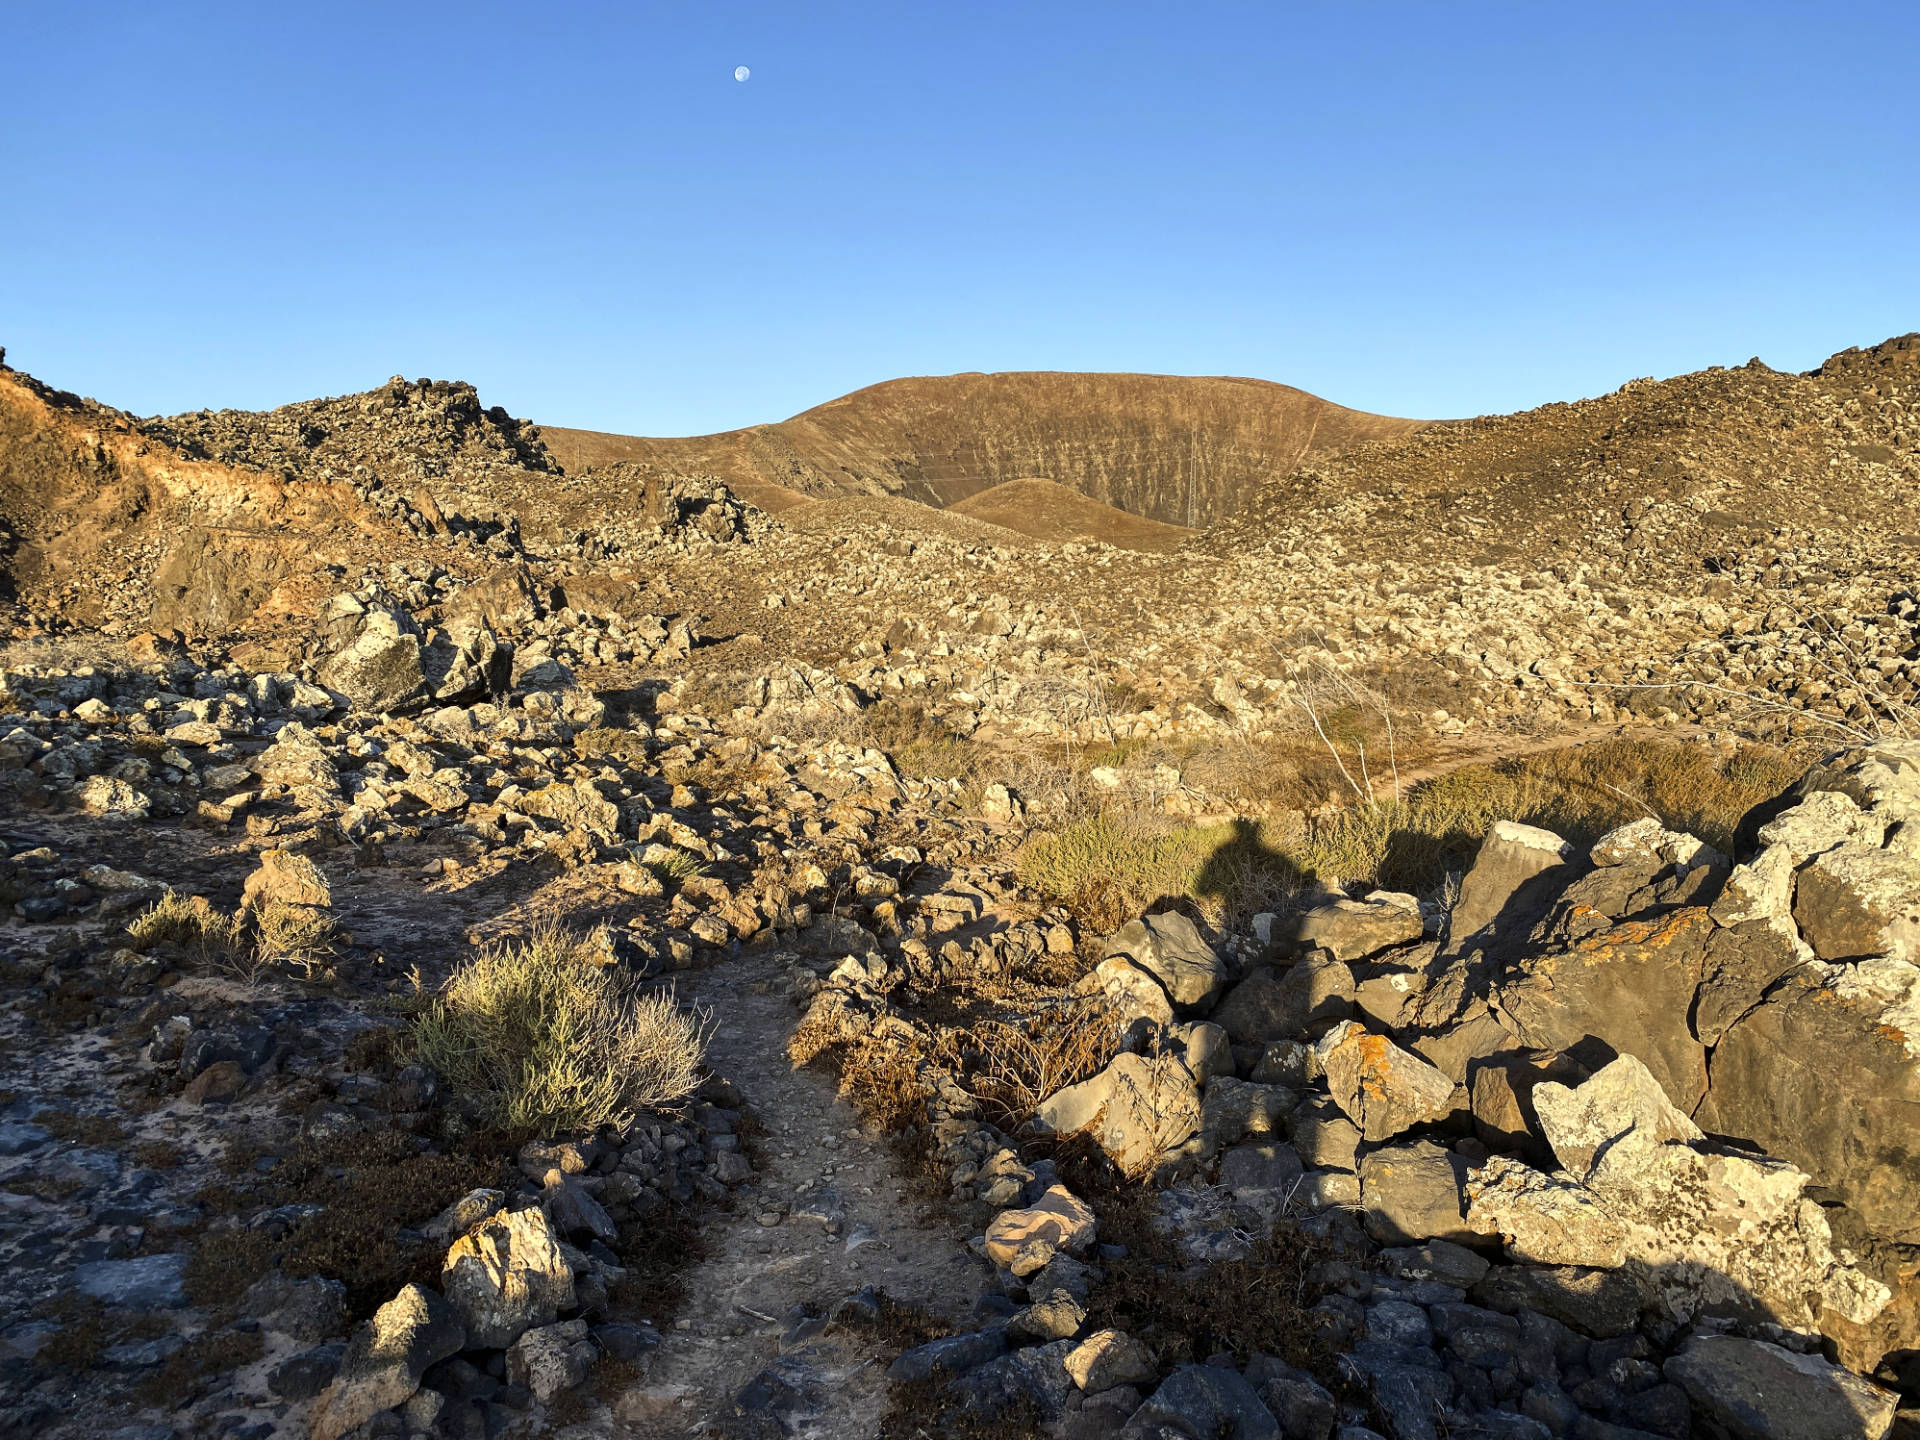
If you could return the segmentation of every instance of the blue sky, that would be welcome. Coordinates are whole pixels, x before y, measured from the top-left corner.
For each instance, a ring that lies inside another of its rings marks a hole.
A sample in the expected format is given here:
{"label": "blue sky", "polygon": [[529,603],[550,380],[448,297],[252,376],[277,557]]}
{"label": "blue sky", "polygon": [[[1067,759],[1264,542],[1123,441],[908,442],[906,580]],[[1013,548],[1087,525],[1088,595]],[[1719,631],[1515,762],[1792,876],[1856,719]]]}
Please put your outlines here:
{"label": "blue sky", "polygon": [[650,434],[695,433],[781,417],[885,377],[970,370],[1087,369],[1265,376],[1365,409],[1427,418],[1509,410],[1757,354],[1786,369],[1920,325],[1920,157],[1911,112],[1920,4],[1359,3],[835,3],[831,0],[445,5],[63,4],[10,7],[0,33],[0,340],[19,369],[139,412],[273,404],[369,388],[394,373],[473,380],[487,401],[551,423]]}

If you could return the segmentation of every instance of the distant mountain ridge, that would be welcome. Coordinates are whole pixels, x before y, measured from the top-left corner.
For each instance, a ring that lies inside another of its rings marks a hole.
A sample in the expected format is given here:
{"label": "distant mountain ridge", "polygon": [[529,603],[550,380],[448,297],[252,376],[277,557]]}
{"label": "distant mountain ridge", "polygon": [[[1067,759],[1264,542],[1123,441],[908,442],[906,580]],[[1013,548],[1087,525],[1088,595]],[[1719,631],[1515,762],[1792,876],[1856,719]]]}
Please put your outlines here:
{"label": "distant mountain ridge", "polygon": [[1007,482],[1039,477],[1136,516],[1184,527],[1208,526],[1228,517],[1266,480],[1367,444],[1404,438],[1427,423],[1354,411],[1289,386],[1258,379],[1071,372],[1008,372],[897,379],[866,387],[782,421],[713,435],[679,438],[632,437],[541,425],[547,448],[569,472],[622,458],[676,471],[712,473],[765,509],[783,509],[798,497],[891,494],[944,508]]}

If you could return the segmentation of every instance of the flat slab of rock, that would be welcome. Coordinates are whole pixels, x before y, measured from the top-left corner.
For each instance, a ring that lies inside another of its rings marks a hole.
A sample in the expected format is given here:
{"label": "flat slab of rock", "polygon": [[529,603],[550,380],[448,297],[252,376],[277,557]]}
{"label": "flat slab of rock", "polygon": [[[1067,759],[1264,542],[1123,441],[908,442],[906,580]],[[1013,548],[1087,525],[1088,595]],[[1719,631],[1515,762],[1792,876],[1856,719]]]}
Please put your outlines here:
{"label": "flat slab of rock", "polygon": [[74,1289],[80,1293],[112,1306],[134,1308],[176,1308],[186,1304],[185,1285],[186,1256],[179,1254],[162,1254],[119,1260],[94,1261],[79,1266],[74,1276]]}
{"label": "flat slab of rock", "polygon": [[[1495,822],[1462,882],[1460,894],[1449,917],[1448,944],[1455,949],[1507,917],[1506,911],[1526,909],[1537,876],[1563,870],[1576,852],[1563,838],[1543,829],[1508,821]],[[1511,916],[1518,929],[1531,924],[1537,915]]]}
{"label": "flat slab of rock", "polygon": [[1762,846],[1780,846],[1789,853],[1796,868],[1811,859],[1843,845],[1860,844],[1877,847],[1885,840],[1886,818],[1863,811],[1851,796],[1835,791],[1815,791],[1759,828],[1757,839]]}
{"label": "flat slab of rock", "polygon": [[1834,961],[1886,956],[1912,964],[1920,964],[1920,858],[1863,844],[1846,844],[1823,853],[1798,875],[1793,914],[1803,936],[1820,959]]}
{"label": "flat slab of rock", "polygon": [[1826,979],[1810,973],[1787,975],[1764,1000],[1727,1029],[1713,1052],[1709,1093],[1697,1112],[1700,1123],[1717,1134],[1739,1137],[1793,1163],[1841,1196],[1874,1231],[1905,1244],[1920,1243],[1920,1102],[1920,1011],[1910,988],[1905,999],[1892,986],[1919,977],[1914,968],[1891,961],[1886,989],[1873,984],[1871,966],[1846,967],[1853,973]]}
{"label": "flat slab of rock", "polygon": [[1111,1158],[1129,1173],[1148,1173],[1164,1157],[1186,1145],[1202,1128],[1201,1100],[1191,1074],[1180,1060],[1168,1057],[1151,1060],[1129,1052],[1119,1056],[1097,1076],[1057,1092],[1036,1108],[1034,1122],[1043,1133],[1066,1135],[1088,1132]]}
{"label": "flat slab of rock", "polygon": [[1654,919],[1624,921],[1564,948],[1530,955],[1512,964],[1495,989],[1498,1005],[1523,1043],[1535,1049],[1570,1050],[1591,1036],[1604,1041],[1618,1054],[1638,1056],[1682,1110],[1695,1108],[1706,1089],[1706,1051],[1686,1024],[1703,974],[1706,947],[1715,927],[1705,908],[1685,908]]}
{"label": "flat slab of rock", "polygon": [[1361,901],[1341,898],[1302,913],[1295,933],[1302,949],[1321,948],[1345,963],[1365,959],[1388,950],[1417,943],[1424,937],[1424,924],[1416,896],[1378,890]]}
{"label": "flat slab of rock", "polygon": [[1898,1404],[1896,1395],[1818,1356],[1801,1355],[1770,1343],[1730,1336],[1697,1337],[1664,1364],[1665,1377],[1683,1387],[1692,1403],[1737,1440],[1880,1440],[1890,1431]]}
{"label": "flat slab of rock", "polygon": [[1422,1141],[1380,1148],[1359,1159],[1359,1173],[1364,1223],[1369,1234],[1382,1245],[1404,1246],[1435,1238],[1468,1245],[1484,1239],[1467,1224],[1463,1185],[1470,1169],[1465,1159],[1430,1142]]}
{"label": "flat slab of rock", "polygon": [[330,884],[310,857],[279,849],[271,849],[261,852],[259,866],[247,879],[243,888],[243,907],[251,908],[269,900],[300,907],[325,908],[331,905]]}
{"label": "flat slab of rock", "polygon": [[1625,1261],[1625,1230],[1585,1188],[1564,1176],[1550,1176],[1509,1158],[1497,1156],[1470,1174],[1465,1190],[1469,1203],[1466,1220],[1475,1231],[1502,1236],[1509,1259],[1540,1264],[1616,1268]]}
{"label": "flat slab of rock", "polygon": [[1171,1433],[1237,1440],[1282,1440],[1281,1428],[1254,1387],[1235,1370],[1213,1366],[1188,1364],[1177,1369],[1133,1415],[1119,1433],[1120,1440],[1145,1440]]}
{"label": "flat slab of rock", "polygon": [[1317,953],[1280,972],[1264,967],[1256,969],[1234,987],[1212,1013],[1213,1022],[1222,1026],[1236,1043],[1264,1043],[1287,1039],[1303,1040],[1350,1016],[1356,989],[1350,967],[1326,955]]}

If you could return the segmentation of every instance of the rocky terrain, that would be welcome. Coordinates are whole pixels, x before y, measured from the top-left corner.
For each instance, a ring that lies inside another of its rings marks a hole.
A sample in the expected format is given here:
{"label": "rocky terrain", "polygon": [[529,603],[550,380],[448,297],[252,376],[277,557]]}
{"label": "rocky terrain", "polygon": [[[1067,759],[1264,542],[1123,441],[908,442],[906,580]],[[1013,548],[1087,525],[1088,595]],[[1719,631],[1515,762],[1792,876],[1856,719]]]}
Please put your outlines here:
{"label": "rocky terrain", "polygon": [[[776,513],[712,453],[600,446],[484,407],[470,386],[424,379],[272,411],[140,419],[0,368],[0,1016],[11,1064],[0,1086],[0,1431],[61,1437],[638,1435],[1435,1437],[1856,1436],[1920,1434],[1920,858],[1919,605],[1920,343],[1910,336],[1789,376],[1753,364],[1520,415],[1342,436],[1321,454],[1246,447],[1268,477],[1183,537],[1170,481],[1121,429],[1100,481],[1012,445],[1005,387],[812,411]],[[520,959],[701,1042],[684,1078],[644,1105],[501,1107],[473,1077],[556,1020],[533,1004],[464,1053],[440,1031],[466,986]],[[925,410],[918,474],[836,466]],[[1269,435],[1271,397],[1242,414],[1209,391],[1219,434]],[[1088,380],[1075,428],[1024,415],[1046,442],[1087,454]]]}

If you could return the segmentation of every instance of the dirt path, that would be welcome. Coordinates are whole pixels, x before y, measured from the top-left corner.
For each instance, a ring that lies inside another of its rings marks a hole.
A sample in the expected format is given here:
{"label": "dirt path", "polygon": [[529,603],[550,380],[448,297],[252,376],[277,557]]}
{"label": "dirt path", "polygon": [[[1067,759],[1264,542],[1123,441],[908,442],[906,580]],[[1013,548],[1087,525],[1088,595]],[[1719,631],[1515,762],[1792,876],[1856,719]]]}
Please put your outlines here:
{"label": "dirt path", "polygon": [[[768,1435],[871,1440],[887,1404],[884,1369],[889,1358],[867,1331],[834,1324],[794,1330],[801,1305],[820,1315],[868,1285],[949,1318],[964,1318],[979,1297],[985,1273],[951,1225],[926,1218],[880,1135],[865,1132],[827,1075],[791,1069],[786,1046],[798,1018],[771,957],[744,955],[694,977],[682,989],[716,1019],[708,1063],[737,1086],[766,1133],[757,1140],[758,1179],[739,1188],[731,1213],[713,1213],[703,1233],[708,1254],[687,1277],[687,1302],[655,1355],[647,1379],[619,1402],[612,1427],[573,1432],[665,1436],[705,1434]],[[759,1377],[763,1381],[742,1404],[736,1397]]]}

